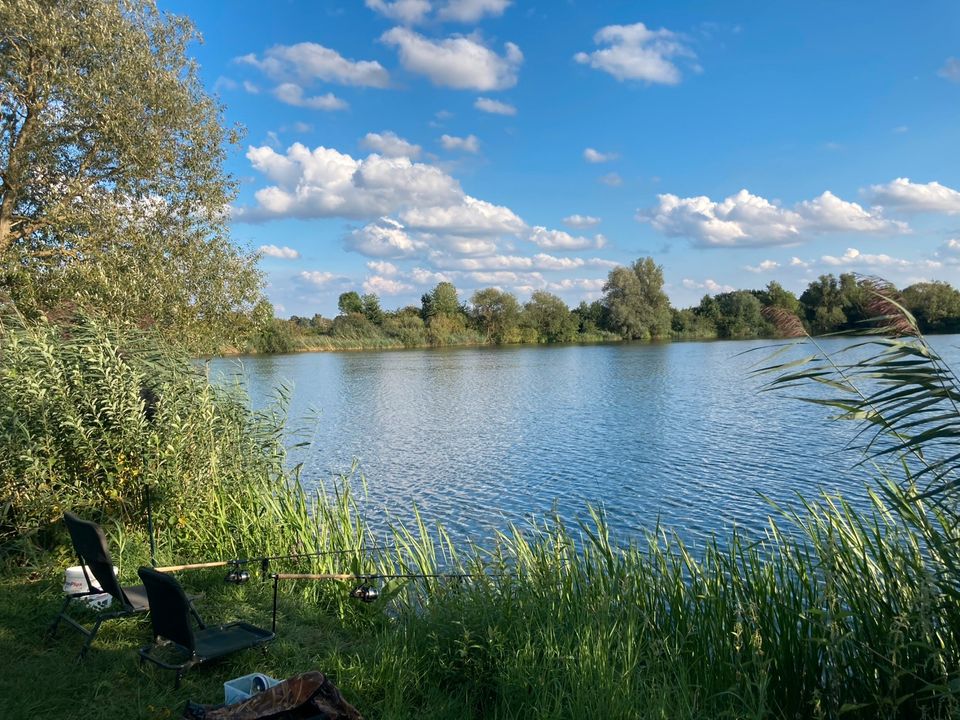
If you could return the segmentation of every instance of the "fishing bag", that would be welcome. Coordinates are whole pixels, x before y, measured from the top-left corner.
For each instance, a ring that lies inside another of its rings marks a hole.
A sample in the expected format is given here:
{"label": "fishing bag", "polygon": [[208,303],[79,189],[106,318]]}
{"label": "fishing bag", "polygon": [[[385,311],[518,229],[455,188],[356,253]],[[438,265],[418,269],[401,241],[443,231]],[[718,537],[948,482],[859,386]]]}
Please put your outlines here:
{"label": "fishing bag", "polygon": [[182,716],[183,720],[364,720],[359,712],[345,700],[338,688],[322,672],[310,671],[286,680],[241,702],[228,705],[204,705],[188,702]]}

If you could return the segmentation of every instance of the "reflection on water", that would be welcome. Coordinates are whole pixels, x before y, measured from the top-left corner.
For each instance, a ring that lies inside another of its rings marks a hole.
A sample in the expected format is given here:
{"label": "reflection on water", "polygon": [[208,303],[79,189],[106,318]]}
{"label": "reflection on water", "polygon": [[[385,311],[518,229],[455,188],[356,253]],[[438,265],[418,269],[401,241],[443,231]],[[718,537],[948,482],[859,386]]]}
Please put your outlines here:
{"label": "reflection on water", "polygon": [[[624,540],[660,522],[694,541],[733,523],[760,532],[771,509],[762,496],[795,508],[797,492],[812,495],[821,489],[863,499],[864,470],[851,468],[860,456],[841,449],[854,437],[852,424],[825,422],[825,409],[758,391],[762,381],[748,374],[763,353],[742,353],[763,343],[695,343],[485,348],[269,356],[210,361],[211,377],[220,378],[242,372],[255,407],[265,405],[280,384],[291,388],[291,432],[311,446],[291,452],[292,462],[303,462],[306,483],[322,482],[358,463],[369,487],[363,510],[375,524],[389,515],[406,521],[415,502],[426,520],[439,520],[459,538],[483,539],[510,522],[555,511],[568,522],[584,517],[588,504],[603,505],[615,535]],[[960,366],[959,336],[937,337],[933,342],[955,368]]]}

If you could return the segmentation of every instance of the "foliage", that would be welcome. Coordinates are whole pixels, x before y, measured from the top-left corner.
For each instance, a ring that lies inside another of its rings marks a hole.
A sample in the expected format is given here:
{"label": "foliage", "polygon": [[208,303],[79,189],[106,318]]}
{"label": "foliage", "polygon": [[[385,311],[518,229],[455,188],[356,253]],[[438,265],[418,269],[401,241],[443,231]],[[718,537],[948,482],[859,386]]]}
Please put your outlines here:
{"label": "foliage", "polygon": [[547,343],[570,342],[575,340],[579,329],[579,322],[577,317],[572,314],[562,299],[545,291],[535,291],[532,295],[530,301],[524,305],[521,324],[534,330],[539,341]]}
{"label": "foliage", "polygon": [[0,281],[22,310],[34,317],[63,300],[81,302],[131,324],[153,323],[169,338],[211,351],[227,344],[238,348],[250,330],[250,311],[260,297],[261,279],[254,255],[240,253],[227,237],[226,223],[233,186],[222,167],[226,142],[235,138],[222,127],[220,107],[205,93],[194,63],[185,52],[196,33],[187,19],[161,14],[153,3],[122,0],[30,0],[0,4]]}
{"label": "foliage", "polygon": [[610,327],[627,339],[647,339],[668,336],[671,322],[669,300],[663,290],[663,278],[662,267],[655,264],[651,257],[636,260],[630,267],[619,267],[610,271],[607,282],[604,286],[604,303],[609,313]]}
{"label": "foliage", "polygon": [[520,307],[515,297],[510,293],[494,288],[487,288],[476,291],[471,298],[471,318],[487,341],[497,344],[516,342],[519,336],[518,331],[520,312]]}
{"label": "foliage", "polygon": [[363,301],[360,296],[356,291],[350,291],[340,294],[338,301],[338,308],[341,314],[346,315],[363,313]]}
{"label": "foliage", "polygon": [[944,282],[926,282],[913,284],[903,290],[903,301],[905,306],[915,317],[920,331],[925,333],[936,332],[955,333],[960,332],[960,291]]}

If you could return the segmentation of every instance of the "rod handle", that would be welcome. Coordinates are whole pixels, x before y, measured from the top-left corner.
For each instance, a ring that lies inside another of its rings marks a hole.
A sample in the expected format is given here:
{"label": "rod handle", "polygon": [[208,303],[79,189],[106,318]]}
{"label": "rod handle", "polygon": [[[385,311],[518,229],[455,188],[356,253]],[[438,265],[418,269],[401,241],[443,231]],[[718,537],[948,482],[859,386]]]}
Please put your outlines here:
{"label": "rod handle", "polygon": [[201,569],[207,568],[222,567],[233,564],[227,561],[217,561],[215,562],[199,563],[179,565],[160,567],[154,568],[160,572],[174,572],[186,570]]}

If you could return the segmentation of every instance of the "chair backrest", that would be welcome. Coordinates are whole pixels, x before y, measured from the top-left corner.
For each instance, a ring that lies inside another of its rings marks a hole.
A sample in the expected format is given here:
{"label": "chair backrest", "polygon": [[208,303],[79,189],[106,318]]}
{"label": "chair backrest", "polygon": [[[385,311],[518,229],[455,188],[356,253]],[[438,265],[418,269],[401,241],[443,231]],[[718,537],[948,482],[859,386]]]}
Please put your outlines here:
{"label": "chair backrest", "polygon": [[150,607],[150,614],[154,635],[174,642],[192,652],[195,648],[195,640],[190,617],[190,603],[180,584],[171,576],[144,565],[138,569],[138,574],[142,581],[146,591]]}
{"label": "chair backrest", "polygon": [[69,512],[64,512],[64,521],[68,529],[75,550],[81,561],[92,573],[100,587],[125,607],[129,607],[130,603],[124,593],[116,577],[114,566],[103,531],[96,523],[84,520]]}

